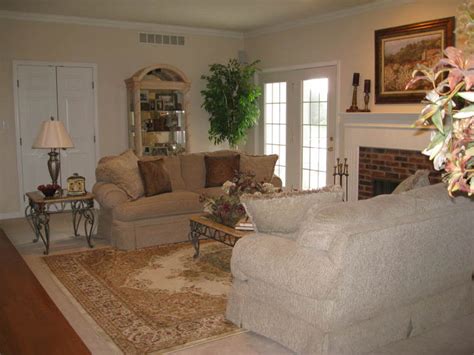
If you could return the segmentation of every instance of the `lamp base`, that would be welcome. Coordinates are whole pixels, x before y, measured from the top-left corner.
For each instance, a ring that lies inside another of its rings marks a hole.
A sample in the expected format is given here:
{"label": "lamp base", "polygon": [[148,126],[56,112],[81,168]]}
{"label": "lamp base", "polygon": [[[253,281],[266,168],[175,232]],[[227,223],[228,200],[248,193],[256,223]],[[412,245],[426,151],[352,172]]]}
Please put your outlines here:
{"label": "lamp base", "polygon": [[50,176],[52,180],[53,185],[57,184],[59,174],[60,170],[60,162],[59,157],[58,159],[59,153],[55,150],[57,149],[51,149],[51,150],[48,154],[50,158],[49,157],[48,163],[47,163]]}

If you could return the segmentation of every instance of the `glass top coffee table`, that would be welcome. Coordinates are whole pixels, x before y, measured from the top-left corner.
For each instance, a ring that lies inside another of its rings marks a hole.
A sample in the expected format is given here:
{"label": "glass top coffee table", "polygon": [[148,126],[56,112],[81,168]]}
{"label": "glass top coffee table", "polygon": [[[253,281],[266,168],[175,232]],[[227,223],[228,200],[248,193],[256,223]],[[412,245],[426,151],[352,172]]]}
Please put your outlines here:
{"label": "glass top coffee table", "polygon": [[190,231],[188,237],[192,243],[195,250],[194,258],[199,257],[200,247],[200,239],[207,239],[214,240],[232,247],[236,244],[239,239],[254,232],[252,231],[242,231],[213,221],[206,217],[206,215],[195,215],[190,218]]}

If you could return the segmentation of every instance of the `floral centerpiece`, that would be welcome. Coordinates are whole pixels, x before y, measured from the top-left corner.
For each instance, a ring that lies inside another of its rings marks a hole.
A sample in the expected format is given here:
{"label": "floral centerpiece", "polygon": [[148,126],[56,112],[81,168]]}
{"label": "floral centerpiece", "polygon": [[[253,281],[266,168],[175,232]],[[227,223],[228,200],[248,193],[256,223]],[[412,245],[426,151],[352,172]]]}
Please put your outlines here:
{"label": "floral centerpiece", "polygon": [[426,105],[421,112],[419,119],[415,122],[415,126],[422,127],[433,125],[436,130],[432,135],[430,144],[422,153],[431,157],[436,170],[444,170],[443,179],[448,185],[447,189],[451,197],[457,191],[467,193],[470,197],[474,192],[474,103],[474,43],[474,0],[467,0],[460,4],[456,30],[459,48],[449,47],[445,50],[445,55],[434,68],[419,66],[413,73],[413,79],[408,83],[407,88],[419,80],[428,81],[433,86],[433,90],[428,93],[424,101]]}
{"label": "floral centerpiece", "polygon": [[[436,170],[446,170],[442,180],[448,183],[448,191],[450,195],[457,191],[466,192],[470,197],[474,192],[474,94],[472,90],[474,83],[474,56],[465,54],[462,50],[449,46],[445,51],[446,58],[442,59],[434,68],[430,68],[421,66],[414,71],[413,77],[408,86],[420,80],[429,81],[433,86],[433,90],[428,93],[425,99],[425,106],[422,111],[419,118],[414,124],[419,127],[433,125],[436,129],[431,138],[431,143],[422,153],[430,156]],[[442,79],[444,74],[446,78]]]}
{"label": "floral centerpiece", "polygon": [[208,213],[211,220],[228,226],[233,227],[242,219],[246,216],[245,208],[240,202],[240,197],[244,194],[266,194],[278,192],[280,189],[269,183],[262,183],[255,181],[255,174],[236,173],[233,179],[224,183],[222,188],[226,194],[216,197],[201,195],[200,201],[204,203],[204,211]]}

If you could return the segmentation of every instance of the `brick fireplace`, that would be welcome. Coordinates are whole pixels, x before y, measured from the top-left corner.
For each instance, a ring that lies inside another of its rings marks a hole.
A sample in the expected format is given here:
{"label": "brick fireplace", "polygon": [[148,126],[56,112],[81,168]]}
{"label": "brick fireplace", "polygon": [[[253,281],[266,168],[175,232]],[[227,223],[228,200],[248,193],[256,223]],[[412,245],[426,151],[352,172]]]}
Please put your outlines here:
{"label": "brick fireplace", "polygon": [[381,193],[389,193],[397,184],[411,175],[420,169],[430,170],[430,181],[433,183],[439,182],[441,178],[440,173],[435,171],[432,163],[428,157],[415,150],[363,147],[359,147],[359,174],[358,199],[367,199]]}

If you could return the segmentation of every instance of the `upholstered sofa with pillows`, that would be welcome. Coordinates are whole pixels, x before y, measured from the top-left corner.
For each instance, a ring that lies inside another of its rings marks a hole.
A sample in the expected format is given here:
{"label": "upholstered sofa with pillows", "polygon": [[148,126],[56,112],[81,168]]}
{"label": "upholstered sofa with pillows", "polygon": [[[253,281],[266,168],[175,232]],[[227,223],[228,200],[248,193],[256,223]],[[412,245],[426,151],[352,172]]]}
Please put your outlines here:
{"label": "upholstered sofa with pillows", "polygon": [[[199,200],[200,194],[215,195],[224,193],[220,185],[232,174],[234,169],[244,172],[256,173],[256,178],[263,181],[270,181],[277,186],[281,186],[281,180],[272,174],[277,159],[277,155],[261,156],[252,156],[240,152],[224,150],[210,153],[197,153],[159,158],[153,157],[143,157],[139,168],[139,160],[131,150],[117,156],[104,157],[100,160],[96,169],[97,182],[92,189],[100,205],[98,235],[109,240],[114,247],[126,250],[187,240],[189,229],[189,216],[203,212],[203,206]],[[160,164],[146,164],[157,160]]]}
{"label": "upholstered sofa with pillows", "polygon": [[[354,202],[316,203],[306,213],[304,203],[298,212],[305,217],[299,219],[297,226],[292,226],[285,210],[274,209],[269,213],[265,204],[257,205],[250,199],[243,201],[256,224],[259,232],[239,240],[234,248],[231,263],[233,282],[227,309],[227,318],[239,326],[271,338],[298,353],[307,354],[339,354],[368,352],[391,342],[417,335],[444,322],[471,313],[473,309],[472,283],[473,259],[474,201],[466,197],[449,198],[444,184],[436,184],[397,194],[378,196],[368,200]],[[280,227],[271,223],[272,219],[281,223]],[[292,202],[293,209],[298,208],[298,202]]]}

